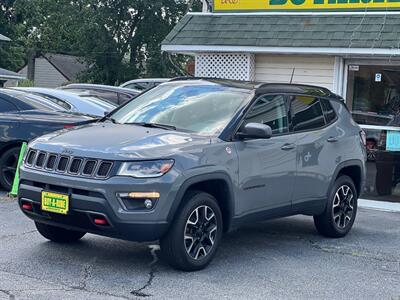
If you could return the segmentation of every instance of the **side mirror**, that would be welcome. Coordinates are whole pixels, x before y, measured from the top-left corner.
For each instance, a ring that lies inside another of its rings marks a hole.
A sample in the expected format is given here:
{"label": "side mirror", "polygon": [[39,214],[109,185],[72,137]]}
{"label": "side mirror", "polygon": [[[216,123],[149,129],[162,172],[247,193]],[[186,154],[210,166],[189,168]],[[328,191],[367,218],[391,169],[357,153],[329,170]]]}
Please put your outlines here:
{"label": "side mirror", "polygon": [[241,139],[268,139],[272,137],[272,130],[270,126],[268,125],[263,124],[259,123],[247,123],[237,134],[237,136]]}

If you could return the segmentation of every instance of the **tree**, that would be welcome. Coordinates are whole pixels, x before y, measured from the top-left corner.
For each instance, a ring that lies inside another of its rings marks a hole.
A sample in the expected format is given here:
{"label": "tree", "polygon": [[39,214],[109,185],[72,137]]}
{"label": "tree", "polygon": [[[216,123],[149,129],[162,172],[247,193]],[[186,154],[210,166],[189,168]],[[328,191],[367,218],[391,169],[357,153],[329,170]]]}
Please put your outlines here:
{"label": "tree", "polygon": [[[191,0],[67,0],[60,1],[48,0],[20,0],[18,1],[8,1],[7,17],[5,22],[18,34],[25,47],[25,51],[30,50],[65,53],[80,56],[89,64],[89,70],[81,77],[86,81],[100,83],[113,84],[141,76],[154,76],[158,77],[180,75],[175,66],[181,62],[171,64],[171,58],[167,55],[161,53],[160,44],[165,37],[188,10]],[[201,4],[201,0],[196,0],[193,8],[198,10]]]}
{"label": "tree", "polygon": [[15,25],[16,21],[16,17],[13,12],[13,8],[15,0],[1,0],[0,5],[0,33],[12,39],[12,42],[7,42],[0,44],[0,67],[10,69],[15,71],[19,69],[24,63],[26,54],[24,45],[20,43],[16,37],[17,28]]}

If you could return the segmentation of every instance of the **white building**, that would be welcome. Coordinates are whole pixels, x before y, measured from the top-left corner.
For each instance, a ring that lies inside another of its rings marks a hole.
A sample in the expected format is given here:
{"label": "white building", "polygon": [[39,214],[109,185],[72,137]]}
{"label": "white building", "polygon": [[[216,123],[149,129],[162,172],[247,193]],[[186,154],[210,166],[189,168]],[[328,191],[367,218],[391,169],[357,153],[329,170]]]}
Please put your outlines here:
{"label": "white building", "polygon": [[[163,41],[162,50],[174,53],[190,54],[196,58],[196,77],[213,77],[266,82],[295,83],[323,86],[344,97],[348,107],[352,111],[354,119],[367,131],[369,156],[368,169],[368,180],[364,196],[371,199],[382,199],[400,202],[400,188],[397,183],[400,182],[400,3],[391,2],[347,3],[332,1],[291,0],[285,1],[264,0],[242,1],[214,0],[214,13],[190,13],[184,17]],[[272,5],[279,2],[278,11]],[[392,148],[385,148],[390,141]],[[326,11],[327,8],[341,11]]]}

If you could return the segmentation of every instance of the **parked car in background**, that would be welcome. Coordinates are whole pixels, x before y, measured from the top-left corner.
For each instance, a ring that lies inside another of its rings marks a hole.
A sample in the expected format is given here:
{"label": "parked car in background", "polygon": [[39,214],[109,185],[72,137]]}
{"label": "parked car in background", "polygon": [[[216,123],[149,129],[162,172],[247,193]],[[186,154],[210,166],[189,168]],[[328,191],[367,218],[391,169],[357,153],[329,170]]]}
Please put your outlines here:
{"label": "parked car in background", "polygon": [[27,88],[13,88],[15,89],[34,94],[38,95],[51,101],[63,107],[65,111],[76,112],[95,116],[99,116],[103,117],[107,113],[111,111],[117,107],[117,105],[109,101],[104,100],[91,96],[80,96],[75,93],[73,93],[66,91],[55,89],[45,88],[29,87]]}
{"label": "parked car in background", "polygon": [[71,84],[64,86],[60,87],[59,89],[69,91],[81,95],[94,96],[98,98],[107,100],[119,105],[123,104],[128,101],[137,96],[142,91],[131,89],[111,86],[94,84]]}
{"label": "parked car in background", "polygon": [[145,91],[146,90],[154,87],[164,82],[166,82],[172,79],[167,78],[145,78],[143,79],[139,79],[131,80],[120,85],[120,87],[125,88],[133,89],[141,91]]}
{"label": "parked car in background", "polygon": [[82,238],[86,232],[135,241],[160,241],[161,250],[169,263],[175,268],[187,271],[198,270],[207,266],[215,255],[223,234],[239,226],[257,221],[299,214],[313,215],[317,231],[326,237],[343,237],[351,230],[357,214],[357,201],[365,182],[365,134],[353,120],[342,99],[324,88],[291,84],[266,84],[221,80],[196,79],[192,80],[177,80],[162,84],[141,94],[133,101],[117,109],[101,121],[55,135],[42,136],[30,144],[24,165],[20,169],[19,205],[24,213],[34,221],[40,234],[51,241],[63,243],[74,242]]}
{"label": "parked car in background", "polygon": [[50,132],[92,122],[94,119],[89,116],[65,112],[60,112],[60,106],[48,105],[47,100],[40,97],[16,90],[4,89],[0,89],[0,185],[8,191],[10,191],[15,174],[20,149],[22,142],[27,142],[37,137]]}

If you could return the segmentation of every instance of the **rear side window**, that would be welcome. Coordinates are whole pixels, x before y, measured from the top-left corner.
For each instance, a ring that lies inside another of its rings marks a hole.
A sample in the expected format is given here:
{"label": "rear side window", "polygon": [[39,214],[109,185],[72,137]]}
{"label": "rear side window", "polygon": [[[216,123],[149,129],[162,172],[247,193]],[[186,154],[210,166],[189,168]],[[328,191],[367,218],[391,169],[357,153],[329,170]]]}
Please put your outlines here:
{"label": "rear side window", "polygon": [[336,114],[329,100],[323,99],[321,99],[321,103],[324,111],[325,117],[327,124],[331,124],[336,118]]}
{"label": "rear side window", "polygon": [[294,132],[308,130],[312,130],[320,128],[325,126],[325,121],[320,99],[314,97],[308,96],[291,96],[291,115],[292,127]]}
{"label": "rear side window", "polygon": [[120,93],[119,96],[119,104],[123,104],[128,101],[132,99],[133,97],[133,96],[126,94]]}
{"label": "rear side window", "polygon": [[54,97],[53,96],[39,93],[33,93],[38,95],[63,108],[68,111],[72,109],[72,106],[68,103],[61,99]]}
{"label": "rear side window", "polygon": [[259,123],[267,125],[271,127],[273,134],[280,134],[288,132],[288,121],[286,108],[284,96],[280,95],[264,95],[257,99],[255,103],[251,109],[246,116],[245,119],[244,125],[248,123]]}
{"label": "rear side window", "polygon": [[1,98],[0,99],[0,113],[4,113],[14,111],[18,111],[17,107],[15,105],[8,101]]}

